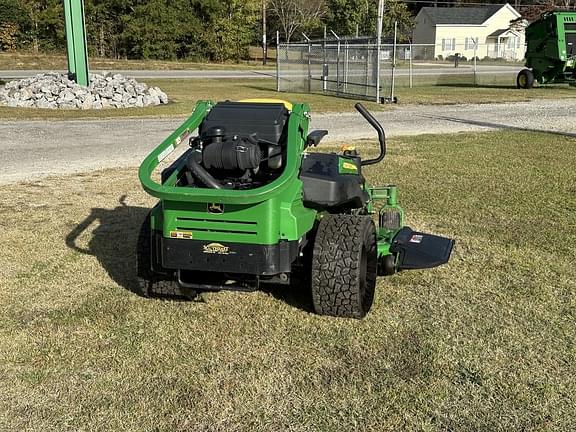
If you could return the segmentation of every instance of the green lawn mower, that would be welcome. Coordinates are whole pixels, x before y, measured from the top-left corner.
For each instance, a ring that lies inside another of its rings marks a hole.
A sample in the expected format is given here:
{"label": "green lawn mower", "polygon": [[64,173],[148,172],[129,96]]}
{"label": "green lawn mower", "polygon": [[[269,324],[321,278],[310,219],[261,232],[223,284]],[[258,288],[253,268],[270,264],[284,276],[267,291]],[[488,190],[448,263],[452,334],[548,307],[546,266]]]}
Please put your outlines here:
{"label": "green lawn mower", "polygon": [[[381,162],[386,154],[385,130],[360,103],[355,108],[378,132],[380,152],[376,158],[363,160],[354,148],[344,148],[340,154],[310,152],[328,132],[324,130],[309,132],[310,110],[309,105],[273,100],[248,100],[237,102],[198,102],[192,115],[166,140],[145,159],[140,168],[139,177],[145,191],[160,199],[141,228],[138,243],[138,277],[142,295],[164,295],[195,296],[198,292],[225,290],[254,291],[266,284],[287,285],[305,282],[310,286],[314,311],[331,316],[363,318],[372,307],[377,275],[391,275],[400,270],[430,268],[449,261],[454,240],[414,231],[404,225],[404,212],[398,205],[396,186],[374,187],[366,184],[362,171],[367,166]],[[159,183],[152,176],[157,166],[185,141],[190,147],[161,173]],[[372,217],[377,213],[379,222],[377,228]]]}
{"label": "green lawn mower", "polygon": [[521,70],[517,77],[517,88],[531,89],[536,81],[541,84],[558,83],[567,83],[571,85],[576,85],[576,11],[553,11],[544,14],[526,28],[526,38],[527,48],[525,57],[527,69]]}

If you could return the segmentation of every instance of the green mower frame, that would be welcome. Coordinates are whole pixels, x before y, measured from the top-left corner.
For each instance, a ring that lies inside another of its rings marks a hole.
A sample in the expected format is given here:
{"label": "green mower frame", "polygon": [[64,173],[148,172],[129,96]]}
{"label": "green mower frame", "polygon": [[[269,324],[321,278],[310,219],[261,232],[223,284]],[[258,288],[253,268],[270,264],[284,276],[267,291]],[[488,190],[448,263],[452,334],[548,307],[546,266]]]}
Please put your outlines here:
{"label": "green mower frame", "polygon": [[[378,187],[366,185],[361,167],[381,162],[387,153],[384,129],[361,104],[355,107],[375,129],[379,135],[380,153],[375,159],[362,160],[355,149],[349,148],[338,154],[309,152],[309,148],[317,146],[327,131],[315,131],[309,134],[310,109],[308,105],[274,100],[252,100],[236,102],[199,101],[192,115],[144,160],[138,173],[144,190],[160,200],[142,226],[138,243],[138,274],[142,294],[193,296],[203,290],[226,290],[253,291],[266,283],[287,285],[299,281],[310,285],[316,313],[345,317],[361,318],[369,311],[372,304],[377,275],[390,275],[400,270],[435,267],[448,261],[454,242],[450,239],[413,231],[404,225],[404,212],[398,204],[398,189],[394,185]],[[153,174],[161,163],[183,143],[189,143],[191,147],[162,172],[160,182],[154,180]],[[372,220],[378,213],[378,227]]]}

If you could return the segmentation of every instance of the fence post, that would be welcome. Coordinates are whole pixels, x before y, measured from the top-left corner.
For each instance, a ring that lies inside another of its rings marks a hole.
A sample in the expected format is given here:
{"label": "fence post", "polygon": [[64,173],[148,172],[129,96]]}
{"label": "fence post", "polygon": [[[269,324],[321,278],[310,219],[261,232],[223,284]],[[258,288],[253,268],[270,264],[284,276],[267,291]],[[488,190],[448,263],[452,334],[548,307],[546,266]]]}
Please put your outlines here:
{"label": "fence post", "polygon": [[307,85],[308,93],[311,93],[311,41],[310,39],[306,34],[302,33],[302,36],[307,40],[308,46],[308,57],[307,61],[308,73]]}
{"label": "fence post", "polygon": [[479,39],[477,38],[474,42],[474,59],[473,63],[474,75],[474,86],[477,86],[477,53],[478,41]]}
{"label": "fence post", "polygon": [[328,27],[324,26],[324,30],[323,47],[323,65],[322,74],[323,88],[323,92],[327,92],[327,80],[328,70],[327,59],[326,46],[327,32],[327,28]]}
{"label": "fence post", "polygon": [[376,80],[376,102],[380,104],[380,76],[381,68],[380,70],[381,62],[381,43],[383,22],[384,8],[384,0],[379,0],[378,8],[377,25],[377,39],[376,43],[377,47],[377,51]]}
{"label": "fence post", "polygon": [[394,102],[395,80],[396,56],[397,42],[397,21],[395,21],[394,26],[394,34],[393,49],[392,66],[391,87],[390,98],[390,102]]}
{"label": "fence post", "polygon": [[344,74],[344,92],[347,92],[348,88],[349,70],[349,50],[348,41],[346,41],[345,44],[345,53]]}
{"label": "fence post", "polygon": [[371,54],[372,52],[370,46],[370,41],[368,40],[367,42],[365,56],[365,67],[364,82],[365,96],[369,95],[368,94],[368,77],[370,66],[369,68]]}
{"label": "fence post", "polygon": [[336,69],[337,75],[336,84],[337,94],[339,94],[341,90],[340,66],[341,44],[339,36],[332,30],[330,30],[333,35],[337,40],[337,60]]}
{"label": "fence post", "polygon": [[412,51],[413,47],[411,42],[410,41],[409,48],[410,52],[409,63],[409,88],[413,89],[413,62],[413,55]]}
{"label": "fence post", "polygon": [[277,87],[277,92],[280,92],[280,33],[278,30],[276,33],[276,43],[277,41],[276,48],[276,57]]}

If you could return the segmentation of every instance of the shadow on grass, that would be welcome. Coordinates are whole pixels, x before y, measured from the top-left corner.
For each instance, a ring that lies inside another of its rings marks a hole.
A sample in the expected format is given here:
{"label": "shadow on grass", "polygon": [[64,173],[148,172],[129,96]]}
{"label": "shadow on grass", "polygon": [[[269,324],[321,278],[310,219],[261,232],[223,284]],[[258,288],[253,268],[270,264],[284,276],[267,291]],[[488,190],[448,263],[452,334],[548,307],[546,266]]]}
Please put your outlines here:
{"label": "shadow on grass", "polygon": [[460,118],[448,116],[436,115],[419,115],[421,117],[458,123],[468,124],[478,126],[491,128],[495,129],[512,130],[550,134],[574,138],[576,137],[576,133],[551,130],[528,128],[503,124]]}
{"label": "shadow on grass", "polygon": [[[88,216],[69,233],[66,238],[66,245],[70,248],[83,254],[95,256],[111,278],[119,285],[136,294],[140,294],[136,277],[137,262],[135,253],[138,234],[142,223],[149,212],[150,208],[129,206],[125,202],[126,195],[119,198],[119,205],[113,209],[93,208]],[[90,226],[95,223],[99,225],[92,232],[92,236],[88,242],[86,248],[79,246],[76,242]]]}
{"label": "shadow on grass", "polygon": [[510,85],[488,84],[477,84],[477,85],[465,83],[451,83],[445,82],[447,83],[439,83],[435,84],[435,87],[445,87],[468,88],[474,88],[497,89],[506,89],[515,90],[518,88],[514,85]]}
{"label": "shadow on grass", "polygon": [[[136,246],[140,228],[151,208],[130,206],[126,205],[125,200],[126,196],[122,195],[119,200],[119,205],[112,209],[98,208],[92,208],[90,214],[67,235],[65,242],[68,247],[80,253],[95,256],[113,281],[130,292],[141,295],[138,284],[136,271],[137,267]],[[310,293],[303,277],[297,277],[290,286],[271,285],[261,284],[261,290],[279,300],[299,309],[310,312],[312,311]],[[94,223],[99,225],[94,229],[86,247],[78,246],[78,240]],[[184,297],[168,297],[172,300],[181,301],[189,300]]]}

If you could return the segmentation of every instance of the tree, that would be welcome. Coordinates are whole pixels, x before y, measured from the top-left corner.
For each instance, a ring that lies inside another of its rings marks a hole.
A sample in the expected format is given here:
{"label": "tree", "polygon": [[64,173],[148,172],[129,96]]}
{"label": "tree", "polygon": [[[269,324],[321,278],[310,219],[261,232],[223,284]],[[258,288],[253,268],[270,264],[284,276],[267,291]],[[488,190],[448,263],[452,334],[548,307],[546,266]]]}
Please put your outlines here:
{"label": "tree", "polygon": [[[329,29],[334,30],[337,34],[345,36],[355,35],[357,29],[361,35],[376,35],[376,27],[378,0],[328,0],[328,4],[327,25]],[[383,19],[383,36],[389,36],[393,35],[394,27],[394,22],[398,21],[398,33],[400,42],[408,39],[414,23],[410,12],[407,7],[406,3],[400,0],[389,0],[385,2],[385,11]]]}
{"label": "tree", "polygon": [[385,6],[385,11],[383,19],[383,35],[393,36],[394,28],[394,23],[397,22],[398,26],[398,32],[397,37],[399,42],[405,42],[409,40],[414,26],[414,19],[409,11],[405,2],[399,0],[386,1]]}
{"label": "tree", "polygon": [[260,2],[255,0],[244,1],[240,0],[229,0],[225,6],[215,16],[208,30],[204,35],[205,39],[212,48],[212,59],[219,61],[224,61],[232,59],[238,62],[241,59],[246,57],[250,43],[253,39],[254,30],[259,18]]}
{"label": "tree", "polygon": [[[179,46],[179,41],[189,30],[188,25],[196,26],[190,22],[194,20],[194,15],[188,12],[190,2],[171,0],[151,0],[144,2],[140,1],[133,9],[132,13],[122,16],[124,30],[123,35],[123,42],[126,46],[128,56],[134,58],[174,60],[178,58]],[[187,16],[187,23],[182,23],[182,16]]]}
{"label": "tree", "polygon": [[132,13],[135,2],[134,0],[86,0],[86,21],[88,45],[91,51],[101,57],[107,57],[118,58],[122,54],[126,55],[126,51],[122,45],[122,36],[124,32],[125,17]]}
{"label": "tree", "polygon": [[326,23],[327,27],[339,35],[346,36],[355,35],[357,30],[365,35],[364,28],[366,22],[371,20],[369,7],[366,0],[327,0],[327,6]]}
{"label": "tree", "polygon": [[25,38],[24,32],[28,26],[28,22],[26,18],[26,13],[21,4],[16,0],[0,0],[0,50],[15,50],[18,46],[22,44]]}
{"label": "tree", "polygon": [[304,31],[321,25],[321,21],[326,13],[326,6],[324,0],[270,0],[270,11],[275,14],[278,20],[286,41],[289,42],[297,30]]}

